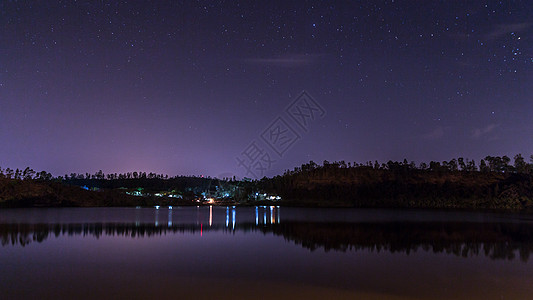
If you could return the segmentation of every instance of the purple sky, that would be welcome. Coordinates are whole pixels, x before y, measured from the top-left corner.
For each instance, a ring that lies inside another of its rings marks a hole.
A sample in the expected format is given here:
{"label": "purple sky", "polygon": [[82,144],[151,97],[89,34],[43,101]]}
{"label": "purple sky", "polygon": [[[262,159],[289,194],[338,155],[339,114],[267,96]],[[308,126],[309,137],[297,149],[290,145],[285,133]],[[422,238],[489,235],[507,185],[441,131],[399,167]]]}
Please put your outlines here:
{"label": "purple sky", "polygon": [[[1,1],[0,9],[0,167],[23,168],[27,166],[61,175],[65,173],[145,171],[170,174],[252,177],[236,159],[247,160],[253,174],[272,176],[305,162],[389,160],[440,161],[462,156],[478,160],[487,155],[533,154],[533,3],[526,1],[375,1],[312,3],[308,1],[180,1],[149,3],[113,1],[55,1],[23,2]],[[326,113],[314,116],[300,128],[285,110],[292,103],[303,108],[296,98],[305,89]],[[265,131],[270,138],[274,129],[279,133],[296,133],[300,138],[277,136],[278,154],[260,137]],[[246,152],[253,141],[261,152]],[[274,122],[279,116],[290,130]]]}

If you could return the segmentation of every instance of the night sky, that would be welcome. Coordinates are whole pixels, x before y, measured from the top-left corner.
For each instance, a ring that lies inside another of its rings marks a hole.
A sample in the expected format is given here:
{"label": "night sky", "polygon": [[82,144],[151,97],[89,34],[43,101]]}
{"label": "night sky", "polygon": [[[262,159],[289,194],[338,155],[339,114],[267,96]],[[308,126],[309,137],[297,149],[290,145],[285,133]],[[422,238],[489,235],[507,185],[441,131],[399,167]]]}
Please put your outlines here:
{"label": "night sky", "polygon": [[251,177],[272,176],[311,160],[317,162],[341,160],[352,162],[403,160],[416,161],[447,160],[461,156],[478,160],[487,155],[533,154],[533,1],[397,1],[171,1],[0,1],[0,167],[44,169],[53,174],[142,171],[170,174]]}

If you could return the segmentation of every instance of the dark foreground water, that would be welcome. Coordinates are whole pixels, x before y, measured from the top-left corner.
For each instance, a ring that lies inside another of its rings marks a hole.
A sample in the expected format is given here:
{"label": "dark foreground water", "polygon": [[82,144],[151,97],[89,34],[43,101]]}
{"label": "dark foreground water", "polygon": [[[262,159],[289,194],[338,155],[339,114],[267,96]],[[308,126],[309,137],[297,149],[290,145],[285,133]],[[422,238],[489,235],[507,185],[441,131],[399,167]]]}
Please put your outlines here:
{"label": "dark foreground water", "polygon": [[458,212],[288,208],[269,207],[239,207],[107,208],[18,209],[0,210],[0,298],[5,299],[145,299],[149,298],[170,299],[357,299],[533,299],[533,215]]}

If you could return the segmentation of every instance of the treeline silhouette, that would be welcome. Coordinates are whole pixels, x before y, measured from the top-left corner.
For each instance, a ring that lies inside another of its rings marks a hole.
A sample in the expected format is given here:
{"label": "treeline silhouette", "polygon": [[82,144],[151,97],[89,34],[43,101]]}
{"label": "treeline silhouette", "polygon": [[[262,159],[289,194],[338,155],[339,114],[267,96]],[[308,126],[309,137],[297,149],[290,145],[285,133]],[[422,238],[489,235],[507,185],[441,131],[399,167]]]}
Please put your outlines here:
{"label": "treeline silhouette", "polygon": [[[142,172],[131,172],[120,174],[104,174],[101,170],[93,174],[79,174],[73,173],[69,175],[54,177],[46,171],[36,172],[28,167],[23,170],[0,169],[0,207],[66,206],[143,206],[166,205],[197,205],[196,199],[204,192],[219,193],[223,191],[231,191],[231,201],[245,201],[252,192],[253,183],[245,181],[239,181],[234,178],[215,178],[199,176],[178,176],[170,177],[166,175]],[[181,198],[156,197],[152,195],[159,192],[172,192]],[[133,196],[125,192],[134,190],[142,191],[142,197]]]}
{"label": "treeline silhouette", "polygon": [[93,175],[87,176],[80,175],[60,180],[65,184],[81,186],[95,187],[103,189],[134,188],[142,188],[146,191],[154,192],[175,190],[180,192],[185,195],[191,195],[200,193],[204,191],[230,185],[242,185],[241,182],[231,179],[221,179],[208,177],[190,176],[178,176],[170,177],[166,175],[157,177],[141,176],[131,176],[133,177],[121,176],[129,173],[119,174],[119,177],[111,176],[111,178],[94,177]]}
{"label": "treeline silhouette", "polygon": [[132,223],[32,224],[0,224],[0,239],[3,246],[14,245],[25,246],[34,242],[41,243],[50,237],[71,236],[77,235],[98,237],[105,236],[121,236],[135,238],[140,238],[172,234],[200,234],[200,232],[220,231],[231,235],[237,231],[270,233],[284,237],[285,239],[312,251],[323,249],[327,251],[361,251],[403,253],[409,254],[418,251],[430,251],[434,253],[445,253],[463,257],[467,257],[483,255],[495,260],[500,259],[512,260],[518,257],[526,263],[533,251],[533,225],[526,223],[510,223],[440,222],[389,222],[373,223],[283,222],[279,224],[267,224],[241,223],[232,228],[217,224],[201,227],[197,224],[176,224],[169,226],[142,223],[138,224]]}
{"label": "treeline silhouette", "polygon": [[406,158],[402,162],[390,161],[383,163],[369,161],[365,163],[335,161],[331,163],[325,160],[322,165],[317,164],[313,161],[294,168],[294,170],[287,170],[282,176],[305,173],[312,171],[319,170],[326,175],[332,171],[340,169],[346,170],[361,169],[386,170],[393,172],[406,172],[416,170],[447,173],[460,171],[463,172],[481,172],[486,173],[490,172],[497,173],[510,173],[529,174],[533,173],[533,155],[530,156],[530,163],[526,162],[524,158],[521,154],[514,155],[514,161],[511,165],[511,159],[507,156],[488,156],[480,160],[479,167],[474,160],[466,159],[461,157],[442,162],[432,161],[428,163],[422,162],[418,165],[413,161],[409,162]]}
{"label": "treeline silhouette", "polygon": [[172,199],[164,197],[138,197],[130,195],[119,189],[103,189],[96,192],[83,189],[77,186],[54,180],[21,180],[0,178],[0,207],[94,207],[121,206],[125,207],[138,206],[171,205],[192,205],[192,201],[187,201],[183,199]]}
{"label": "treeline silhouette", "polygon": [[[204,192],[221,192],[222,190],[231,192],[231,200],[245,201],[252,192],[254,185],[251,181],[241,181],[234,178],[213,178],[209,176],[170,176],[162,174],[139,172],[133,172],[106,174],[100,170],[93,174],[88,173],[82,174],[72,173],[68,175],[54,177],[46,171],[36,172],[28,167],[23,170],[18,169],[14,170],[8,168],[4,169],[0,168],[0,207],[8,195],[3,198],[1,186],[9,182],[10,190],[14,191],[13,186],[22,185],[31,190],[31,185],[20,182],[32,182],[43,187],[46,182],[53,186],[56,191],[61,187],[52,183],[59,183],[64,186],[77,186],[104,192],[120,189],[142,189],[144,197],[159,192],[174,192],[189,202],[185,201],[173,200],[179,204],[187,205],[191,200],[195,199]],[[152,199],[153,203],[166,205],[166,202],[162,199]],[[146,205],[144,201],[137,199],[138,203],[129,205]],[[11,198],[24,199],[25,195],[19,195]],[[78,201],[74,200],[71,204],[79,207]],[[46,188],[34,189],[36,194]],[[112,193],[109,197],[117,198],[117,193]],[[116,205],[111,202],[107,201],[109,205]]]}
{"label": "treeline silhouette", "polygon": [[0,178],[22,180],[47,181],[53,181],[80,186],[86,186],[111,189],[123,187],[130,188],[142,187],[148,190],[164,190],[172,188],[182,190],[194,188],[201,190],[218,184],[233,183],[238,182],[233,178],[224,178],[220,179],[216,178],[200,176],[177,176],[169,177],[168,175],[152,173],[140,172],[114,173],[106,174],[101,170],[93,174],[87,173],[84,174],[72,173],[61,176],[54,177],[49,173],[45,171],[37,172],[27,166],[24,170],[19,169],[13,170],[9,168],[3,169],[0,166]]}
{"label": "treeline silhouette", "polygon": [[[372,162],[362,163],[339,161],[332,162],[324,161],[321,165],[311,161],[281,175],[254,181],[196,176],[174,176],[152,173],[136,172],[105,174],[101,170],[93,174],[75,174],[54,177],[46,171],[36,172],[28,167],[22,170],[0,169],[0,206],[115,206],[188,205],[204,191],[214,194],[223,190],[231,193],[229,200],[242,203],[255,201],[254,195],[258,192],[282,196],[282,205],[321,206],[456,208],[533,210],[533,155],[528,163],[520,153],[512,159],[506,156],[488,156],[477,163],[473,160],[460,158],[440,162],[434,161],[418,164],[404,160],[400,162],[390,161],[386,163]],[[182,200],[157,199],[146,197],[131,197],[119,188],[133,189],[141,188],[149,194],[164,191],[173,191],[181,196]],[[98,189],[98,193],[70,188],[76,186]]]}
{"label": "treeline silhouette", "polygon": [[300,205],[378,207],[418,207],[441,208],[478,208],[501,209],[529,209],[533,207],[533,156],[528,164],[521,155],[517,154],[512,165],[510,157],[488,156],[477,165],[474,160],[460,158],[447,161],[415,164],[406,160],[399,162],[390,161],[386,163],[368,162],[364,164],[326,161],[321,165],[311,161],[281,175],[262,179],[258,185],[267,192],[282,195],[285,204]]}

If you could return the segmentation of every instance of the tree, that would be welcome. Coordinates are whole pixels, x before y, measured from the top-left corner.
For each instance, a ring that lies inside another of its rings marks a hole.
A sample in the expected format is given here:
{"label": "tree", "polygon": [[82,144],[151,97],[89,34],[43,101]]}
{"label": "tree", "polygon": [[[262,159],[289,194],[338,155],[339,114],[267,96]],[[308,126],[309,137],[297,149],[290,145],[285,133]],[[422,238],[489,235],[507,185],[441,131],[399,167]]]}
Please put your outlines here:
{"label": "tree", "polygon": [[489,170],[495,172],[500,172],[504,170],[502,158],[500,157],[485,156],[485,160],[488,164]]}
{"label": "tree", "polygon": [[477,171],[477,168],[474,160],[468,160],[467,158],[466,163],[466,165],[465,170],[469,172],[473,172]]}
{"label": "tree", "polygon": [[459,167],[461,171],[465,171],[467,168],[463,157],[459,157],[457,160]]}
{"label": "tree", "polygon": [[347,168],[347,165],[345,161],[343,160],[339,162],[340,167],[343,168]]}
{"label": "tree", "polygon": [[511,160],[509,157],[504,155],[501,159],[501,171],[505,172],[509,172],[513,171],[513,167],[510,165],[509,164]]}
{"label": "tree", "polygon": [[[52,175],[51,174],[46,172],[47,171],[43,171],[36,173],[35,179],[37,180],[48,181],[52,179]],[[57,179],[61,179],[62,178],[61,176]]]}
{"label": "tree", "polygon": [[32,180],[35,175],[35,171],[32,169],[28,167],[26,167],[22,173],[22,178],[25,180]]}
{"label": "tree", "polygon": [[442,164],[442,169],[449,171],[451,170],[449,163],[447,161],[443,161]]}
{"label": "tree", "polygon": [[105,179],[105,175],[102,170],[99,170],[99,171],[95,173],[95,178],[99,180],[101,180]]}
{"label": "tree", "polygon": [[13,177],[14,173],[12,169],[8,168],[6,168],[5,172],[6,178],[11,179]]}
{"label": "tree", "polygon": [[400,169],[401,167],[400,163],[391,161],[390,159],[387,163],[387,169],[391,171],[396,171]]}
{"label": "tree", "polygon": [[448,164],[448,166],[450,171],[456,171],[458,170],[458,166],[457,161],[456,159],[452,159]]}
{"label": "tree", "polygon": [[517,173],[527,173],[528,169],[528,165],[525,161],[521,154],[518,154],[514,156],[514,167]]}
{"label": "tree", "polygon": [[479,169],[480,172],[489,172],[491,171],[489,166],[486,163],[484,159],[481,159]]}
{"label": "tree", "polygon": [[430,172],[431,171],[440,171],[441,167],[440,163],[435,161],[431,161],[429,165]]}

